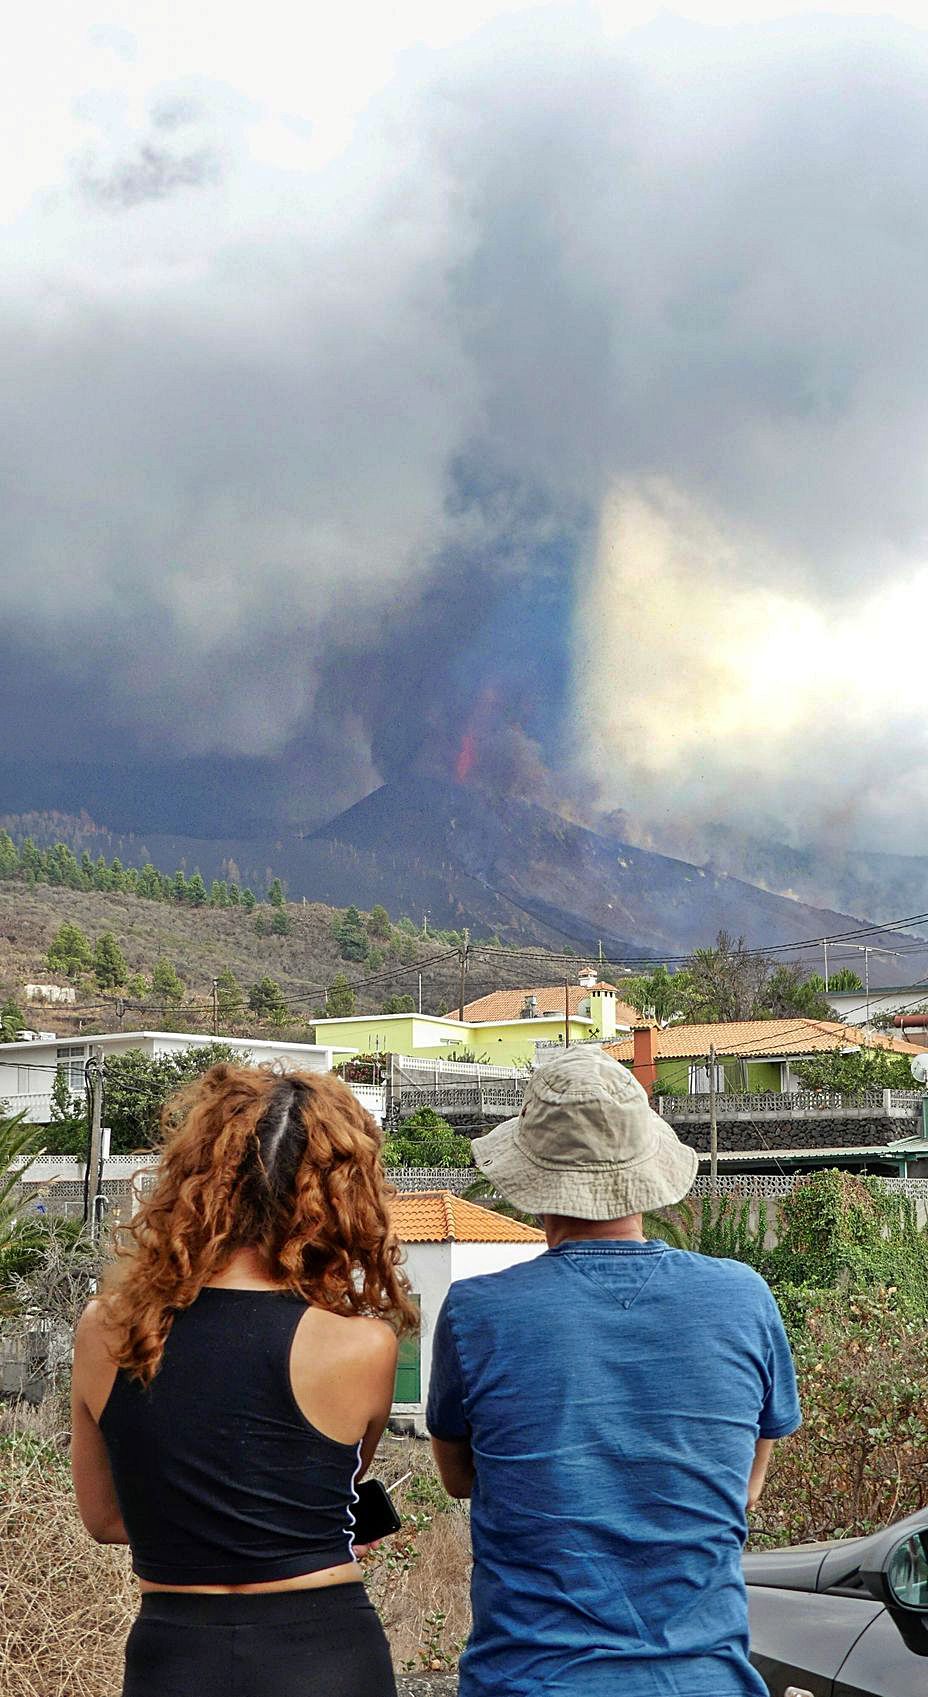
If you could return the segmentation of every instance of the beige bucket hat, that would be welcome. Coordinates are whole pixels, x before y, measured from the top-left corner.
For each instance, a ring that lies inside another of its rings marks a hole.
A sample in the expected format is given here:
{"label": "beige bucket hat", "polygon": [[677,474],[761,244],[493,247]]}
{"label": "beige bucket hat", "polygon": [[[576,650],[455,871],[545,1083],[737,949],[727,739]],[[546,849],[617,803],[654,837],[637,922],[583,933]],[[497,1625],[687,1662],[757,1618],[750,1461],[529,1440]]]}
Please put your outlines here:
{"label": "beige bucket hat", "polygon": [[647,1094],[633,1074],[595,1045],[571,1046],[534,1071],[528,1082],[521,1113],[472,1143],[476,1165],[509,1201],[527,1212],[558,1214],[592,1220],[612,1219],[674,1204],[689,1192],[698,1170],[698,1157],[651,1108]]}

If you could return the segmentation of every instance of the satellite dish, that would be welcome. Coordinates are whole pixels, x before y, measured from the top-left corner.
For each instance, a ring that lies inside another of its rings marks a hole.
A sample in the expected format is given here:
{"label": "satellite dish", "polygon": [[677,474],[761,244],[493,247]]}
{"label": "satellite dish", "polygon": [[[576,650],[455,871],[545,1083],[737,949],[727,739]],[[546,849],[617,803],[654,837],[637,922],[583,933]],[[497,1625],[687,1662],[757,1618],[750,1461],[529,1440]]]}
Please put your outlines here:
{"label": "satellite dish", "polygon": [[922,1085],[928,1085],[928,1053],[920,1053],[912,1059],[910,1066],[912,1075],[916,1082]]}

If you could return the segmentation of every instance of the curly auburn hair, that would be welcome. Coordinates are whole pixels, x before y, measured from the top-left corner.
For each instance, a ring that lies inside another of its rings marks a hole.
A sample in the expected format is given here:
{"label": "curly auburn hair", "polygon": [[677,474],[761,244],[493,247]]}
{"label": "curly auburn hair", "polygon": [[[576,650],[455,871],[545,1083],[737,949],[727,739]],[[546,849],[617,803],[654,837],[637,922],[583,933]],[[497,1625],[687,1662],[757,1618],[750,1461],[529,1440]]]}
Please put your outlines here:
{"label": "curly auburn hair", "polygon": [[165,1143],[154,1186],[126,1228],[101,1296],[110,1349],[119,1366],[145,1385],[156,1374],[175,1313],[189,1306],[235,1251],[248,1246],[262,1251],[269,1276],[314,1305],[342,1315],[373,1315],[387,1320],[400,1335],[415,1329],[419,1320],[398,1265],[401,1251],[387,1211],[393,1192],[380,1165],[380,1130],[349,1088],[333,1075],[218,1064],[176,1094],[165,1106],[161,1120]]}

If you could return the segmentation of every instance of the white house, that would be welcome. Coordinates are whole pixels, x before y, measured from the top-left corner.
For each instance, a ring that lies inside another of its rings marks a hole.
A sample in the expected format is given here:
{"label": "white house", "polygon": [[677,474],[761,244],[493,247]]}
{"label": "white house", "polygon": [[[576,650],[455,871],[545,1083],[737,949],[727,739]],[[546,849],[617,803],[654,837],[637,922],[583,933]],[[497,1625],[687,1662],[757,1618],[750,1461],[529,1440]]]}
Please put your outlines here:
{"label": "white house", "polygon": [[534,1258],[546,1249],[543,1232],[444,1191],[400,1193],[393,1204],[393,1219],[404,1250],[404,1266],[420,1308],[421,1324],[419,1335],[401,1343],[393,1410],[394,1417],[408,1421],[419,1433],[425,1430],[425,1408],[431,1364],[432,1338],[439,1310],[450,1284],[464,1278],[491,1272]]}
{"label": "white house", "polygon": [[[0,1043],[0,1102],[5,1102],[13,1113],[23,1111],[31,1122],[43,1124],[51,1120],[51,1096],[57,1070],[63,1069],[73,1094],[82,1096],[85,1086],[84,1068],[93,1047],[102,1051],[103,1057],[117,1056],[138,1048],[148,1056],[158,1058],[217,1041],[211,1035],[159,1031],[126,1032],[61,1039],[44,1037],[40,1041]],[[338,1047],[242,1038],[221,1037],[221,1041],[240,1053],[244,1063],[278,1062],[287,1067],[326,1072],[352,1051]],[[384,1110],[384,1092],[381,1086],[362,1084],[350,1087],[381,1124]]]}

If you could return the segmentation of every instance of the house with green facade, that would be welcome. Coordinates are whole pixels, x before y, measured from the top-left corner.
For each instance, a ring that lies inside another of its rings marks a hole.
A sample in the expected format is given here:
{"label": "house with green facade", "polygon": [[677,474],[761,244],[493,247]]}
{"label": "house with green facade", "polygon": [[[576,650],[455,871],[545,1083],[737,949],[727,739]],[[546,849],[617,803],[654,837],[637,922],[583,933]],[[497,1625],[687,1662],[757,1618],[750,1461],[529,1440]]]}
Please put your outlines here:
{"label": "house with green facade", "polygon": [[465,1005],[463,1021],[458,1015],[439,1016],[417,1013],[356,1015],[315,1021],[317,1044],[332,1044],[356,1054],[397,1054],[434,1059],[451,1058],[466,1051],[486,1064],[506,1066],[533,1064],[538,1042],[571,1043],[611,1040],[632,1028],[637,1016],[634,1010],[620,1001],[616,986],[600,982],[593,973],[582,976],[578,984],[498,991]]}
{"label": "house with green facade", "polygon": [[867,1046],[886,1049],[912,1059],[918,1049],[891,1034],[836,1023],[796,1017],[762,1020],[641,1027],[629,1035],[607,1045],[610,1054],[630,1067],[653,1095],[698,1095],[710,1091],[710,1051],[715,1051],[715,1088],[719,1094],[790,1093],[800,1088],[795,1069],[802,1062],[838,1048],[849,1055]]}

